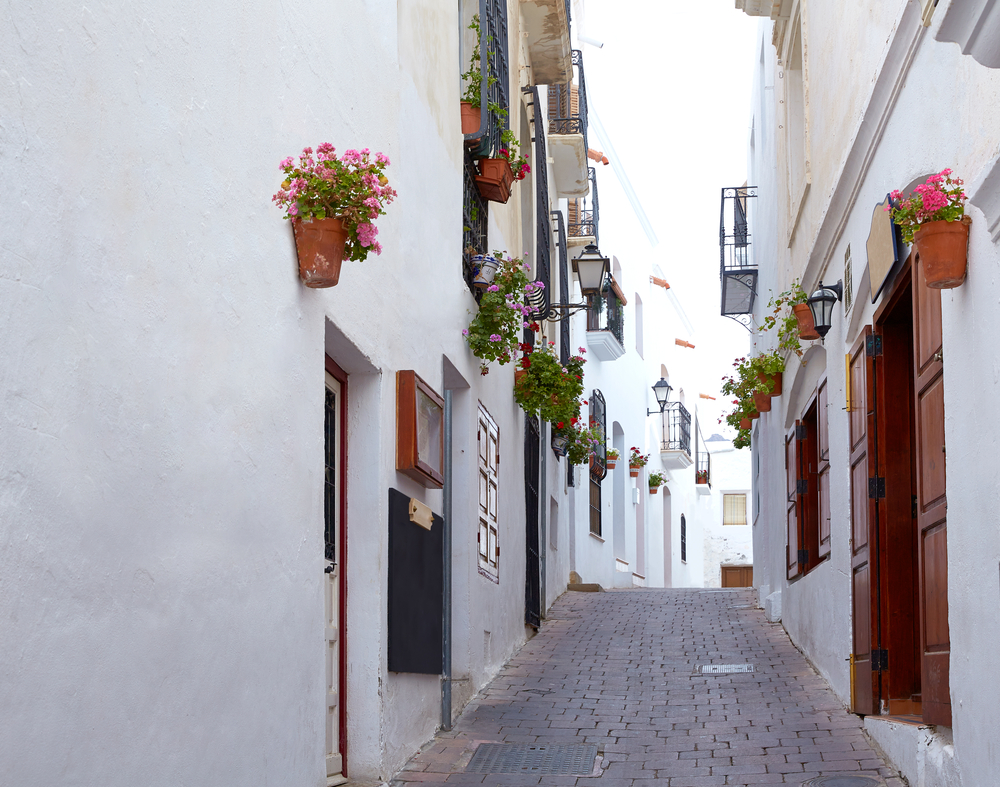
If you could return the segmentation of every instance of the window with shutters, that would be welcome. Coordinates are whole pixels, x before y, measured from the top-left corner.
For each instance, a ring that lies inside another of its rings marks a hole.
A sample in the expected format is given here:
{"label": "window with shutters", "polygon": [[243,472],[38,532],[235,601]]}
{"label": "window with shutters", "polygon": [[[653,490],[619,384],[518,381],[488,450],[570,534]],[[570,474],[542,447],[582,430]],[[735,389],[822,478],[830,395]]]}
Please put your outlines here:
{"label": "window with shutters", "polygon": [[499,430],[497,424],[484,407],[480,403],[478,413],[478,465],[479,487],[479,524],[477,536],[478,548],[478,564],[480,574],[498,583],[499,579],[498,565],[500,552],[498,526],[498,472],[500,459],[499,446]]}
{"label": "window with shutters", "polygon": [[747,497],[745,493],[730,493],[723,495],[723,525],[728,526],[747,525],[747,512],[746,501]]}
{"label": "window with shutters", "polygon": [[786,456],[788,507],[788,532],[787,561],[788,577],[793,578],[809,572],[830,554],[830,478],[827,382],[823,380],[807,405],[801,418],[786,437]]}

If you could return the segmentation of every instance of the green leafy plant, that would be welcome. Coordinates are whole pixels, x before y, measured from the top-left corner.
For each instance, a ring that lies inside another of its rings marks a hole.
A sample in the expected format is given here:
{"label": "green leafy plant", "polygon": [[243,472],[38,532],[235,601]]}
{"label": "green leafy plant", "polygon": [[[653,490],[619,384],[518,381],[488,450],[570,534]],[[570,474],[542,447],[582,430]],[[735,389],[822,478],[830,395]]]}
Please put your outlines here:
{"label": "green leafy plant", "polygon": [[660,486],[664,484],[666,479],[664,474],[655,470],[648,475],[648,484],[650,489],[658,488]]}
{"label": "green leafy plant", "polygon": [[576,424],[557,431],[568,438],[567,451],[567,458],[573,465],[582,465],[590,461],[591,456],[596,454],[604,443],[604,436],[599,426],[593,425],[589,427],[582,426],[582,419],[578,418]]}
{"label": "green leafy plant", "polygon": [[903,243],[912,243],[915,234],[924,223],[939,221],[953,222],[961,219],[964,215],[964,204],[967,198],[963,188],[963,179],[951,177],[952,169],[944,169],[940,173],[930,176],[925,183],[917,186],[911,194],[905,196],[897,189],[890,194],[891,202],[885,209],[891,212],[892,221],[900,227]]}
{"label": "green leafy plant", "polygon": [[390,161],[382,152],[376,153],[373,162],[369,150],[347,150],[338,158],[331,143],[321,143],[314,152],[311,147],[304,148],[297,161],[290,156],[279,163],[285,179],[271,200],[286,210],[285,217],[293,222],[339,217],[348,235],[344,255],[346,259],[361,261],[366,259],[370,251],[381,254],[381,246],[376,240],[378,230],[372,221],[385,213],[385,206],[391,203],[398,194],[389,185],[384,172]]}
{"label": "green leafy plant", "polygon": [[526,303],[526,296],[543,285],[530,282],[527,275],[528,267],[521,258],[514,258],[495,250],[493,254],[500,262],[492,283],[483,293],[478,310],[467,328],[462,332],[474,354],[481,360],[480,373],[485,376],[489,371],[489,364],[494,361],[503,365],[515,359],[520,345],[521,328],[534,326],[537,331],[537,324],[528,322],[536,309]]}
{"label": "green leafy plant", "polygon": [[[773,391],[775,383],[775,376],[785,370],[786,366],[784,359],[776,350],[768,353],[761,353],[751,359],[750,368],[757,376],[757,383],[755,390],[764,392],[769,394]],[[761,380],[762,375],[765,379]]]}
{"label": "green leafy plant", "polygon": [[799,333],[798,322],[792,307],[797,304],[806,304],[808,296],[799,284],[798,280],[794,280],[790,289],[770,298],[768,304],[768,313],[761,325],[761,332],[767,332],[777,327],[778,349],[793,352],[801,358],[803,351]]}
{"label": "green leafy plant", "polygon": [[615,448],[609,448],[606,452],[606,459],[616,461],[620,458],[620,454]]}
{"label": "green leafy plant", "polygon": [[[479,15],[477,14],[472,17],[472,21],[468,29],[475,31],[475,43],[471,56],[469,70],[460,76],[467,83],[465,92],[461,100],[467,102],[477,109],[481,107],[482,85],[481,40],[481,27]],[[493,52],[488,48],[493,42],[492,35],[487,38],[487,57],[491,59]],[[491,74],[488,78],[488,87],[493,85],[497,80]]]}
{"label": "green leafy plant", "polygon": [[521,368],[515,378],[514,399],[526,413],[534,414],[551,423],[560,431],[577,425],[579,419],[581,404],[586,404],[587,400],[581,400],[583,389],[582,374],[585,361],[582,354],[573,356],[563,365],[555,351],[553,341],[536,348],[526,344],[520,345],[524,354],[520,362]]}
{"label": "green leafy plant", "polygon": [[709,475],[708,470],[697,470],[696,473],[696,483],[701,484],[707,484],[709,479]]}
{"label": "green leafy plant", "polygon": [[649,454],[642,454],[639,448],[632,446],[630,450],[629,464],[630,468],[640,468],[645,466],[649,460]]}

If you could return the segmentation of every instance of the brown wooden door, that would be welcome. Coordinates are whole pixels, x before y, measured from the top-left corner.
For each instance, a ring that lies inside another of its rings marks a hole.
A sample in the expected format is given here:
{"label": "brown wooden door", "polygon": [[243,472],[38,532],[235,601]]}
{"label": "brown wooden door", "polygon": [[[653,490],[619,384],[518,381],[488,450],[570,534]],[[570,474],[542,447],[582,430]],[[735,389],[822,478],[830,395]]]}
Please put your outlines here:
{"label": "brown wooden door", "polygon": [[724,588],[730,588],[753,587],[753,567],[744,565],[742,566],[721,566],[721,586]]}
{"label": "brown wooden door", "polygon": [[920,620],[922,714],[924,723],[951,726],[951,709],[949,684],[950,642],[948,615],[948,590],[943,369],[940,291],[927,288],[919,255],[913,255],[914,388],[916,432],[917,508]]}
{"label": "brown wooden door", "polygon": [[875,547],[873,535],[877,526],[876,499],[869,497],[870,480],[877,476],[875,444],[876,436],[874,384],[874,354],[869,354],[874,348],[876,336],[870,326],[866,326],[850,355],[850,411],[849,415],[851,491],[851,557],[854,693],[852,711],[861,714],[878,714],[879,692],[879,673],[872,666],[872,649],[878,646],[877,581],[877,566],[870,558]]}
{"label": "brown wooden door", "polygon": [[799,497],[797,493],[797,484],[799,477],[798,444],[796,438],[796,430],[800,423],[796,420],[796,426],[786,434],[785,445],[786,485],[786,512],[787,530],[786,561],[787,577],[791,579],[800,575],[803,569],[798,560],[800,546],[798,509],[799,505]]}

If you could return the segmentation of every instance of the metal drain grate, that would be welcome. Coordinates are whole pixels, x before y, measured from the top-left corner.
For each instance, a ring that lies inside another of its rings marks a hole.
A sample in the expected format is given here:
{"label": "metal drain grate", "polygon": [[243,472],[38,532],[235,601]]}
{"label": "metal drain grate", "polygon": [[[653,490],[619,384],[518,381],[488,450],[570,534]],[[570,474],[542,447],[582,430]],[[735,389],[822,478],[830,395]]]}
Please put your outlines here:
{"label": "metal drain grate", "polygon": [[700,670],[701,674],[720,674],[743,673],[753,673],[754,669],[752,664],[719,664],[717,665],[702,665]]}
{"label": "metal drain grate", "polygon": [[850,775],[833,775],[816,777],[803,783],[801,787],[883,787],[884,783],[880,780],[871,777]]}
{"label": "metal drain grate", "polygon": [[598,749],[597,745],[542,745],[520,744],[480,744],[465,770],[470,773],[485,774],[575,775],[589,775],[592,771]]}

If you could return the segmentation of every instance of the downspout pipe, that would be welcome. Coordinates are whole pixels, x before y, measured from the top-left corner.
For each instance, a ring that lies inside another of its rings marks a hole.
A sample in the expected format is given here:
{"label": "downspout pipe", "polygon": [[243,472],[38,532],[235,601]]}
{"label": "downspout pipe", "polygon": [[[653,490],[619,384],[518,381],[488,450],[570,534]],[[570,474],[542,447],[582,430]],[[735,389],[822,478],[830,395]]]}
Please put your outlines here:
{"label": "downspout pipe", "polygon": [[443,498],[443,580],[441,710],[441,728],[445,731],[452,730],[452,533],[453,509],[453,460],[452,456],[453,430],[453,391],[447,387],[444,392],[444,469]]}

